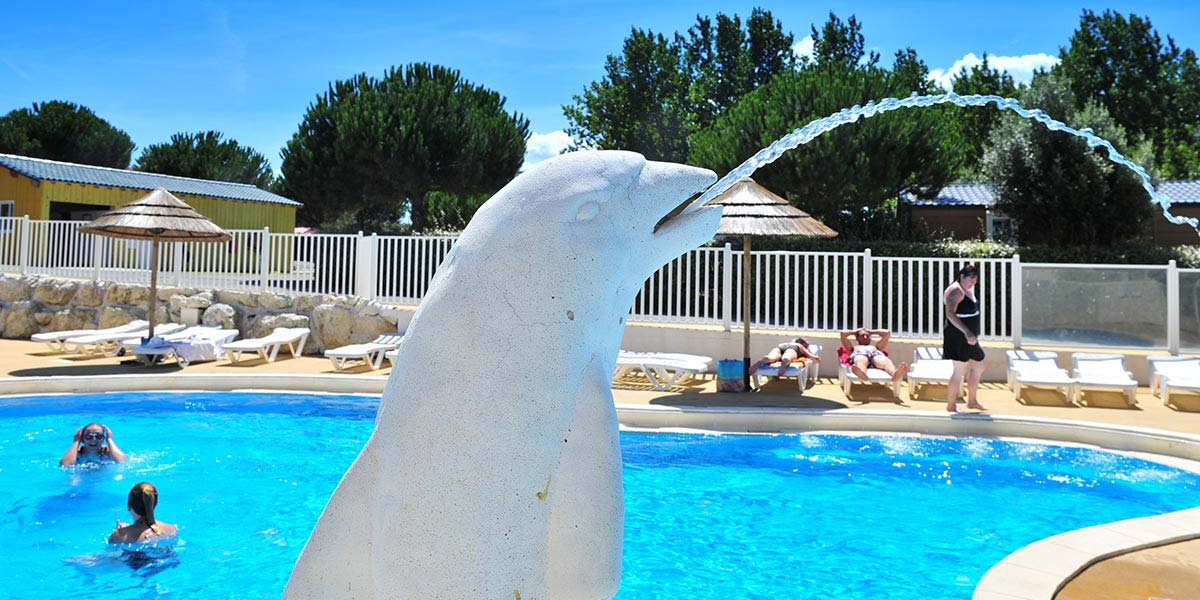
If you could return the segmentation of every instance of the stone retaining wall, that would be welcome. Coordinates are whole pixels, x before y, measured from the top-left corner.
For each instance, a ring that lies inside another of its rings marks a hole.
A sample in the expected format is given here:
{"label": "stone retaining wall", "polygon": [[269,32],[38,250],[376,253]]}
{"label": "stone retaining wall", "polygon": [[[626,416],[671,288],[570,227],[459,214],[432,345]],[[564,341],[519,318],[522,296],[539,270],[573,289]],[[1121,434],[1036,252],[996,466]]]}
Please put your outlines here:
{"label": "stone retaining wall", "polygon": [[[386,305],[355,297],[312,294],[283,294],[272,292],[245,292],[167,287],[158,289],[157,322],[182,322],[182,308],[199,310],[201,323],[239,329],[245,338],[264,336],[276,327],[308,327],[313,330],[305,349],[306,354],[320,353],[327,348],[370,341],[380,334],[406,329],[412,314],[411,309]],[[0,337],[26,339],[36,333],[77,329],[115,327],[136,319],[146,319],[149,296],[148,286],[105,282],[80,281],[37,276],[0,275]]]}

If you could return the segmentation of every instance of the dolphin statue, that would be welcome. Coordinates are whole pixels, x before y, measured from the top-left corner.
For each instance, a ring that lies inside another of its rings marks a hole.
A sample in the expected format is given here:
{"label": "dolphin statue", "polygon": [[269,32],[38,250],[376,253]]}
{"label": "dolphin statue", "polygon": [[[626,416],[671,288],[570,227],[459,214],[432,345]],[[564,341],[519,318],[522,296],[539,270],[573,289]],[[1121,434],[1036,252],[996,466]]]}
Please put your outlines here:
{"label": "dolphin statue", "polygon": [[409,327],[381,400],[372,434],[331,497],[291,573],[283,597],[292,600],[315,598],[510,599],[595,600],[614,596],[619,586],[623,529],[623,503],[618,424],[610,386],[627,313],[644,281],[666,262],[710,240],[717,230],[721,211],[689,201],[717,180],[710,170],[646,160],[639,154],[619,151],[581,151],[554,157],[517,176],[480,208],[442,264]]}

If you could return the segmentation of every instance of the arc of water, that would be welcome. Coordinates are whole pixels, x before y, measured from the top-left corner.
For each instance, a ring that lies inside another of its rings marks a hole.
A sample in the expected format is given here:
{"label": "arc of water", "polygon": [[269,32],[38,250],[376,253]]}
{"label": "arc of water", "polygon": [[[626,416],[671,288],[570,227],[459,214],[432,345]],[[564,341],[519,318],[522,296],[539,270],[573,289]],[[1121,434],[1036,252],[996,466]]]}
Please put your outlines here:
{"label": "arc of water", "polygon": [[738,180],[750,175],[760,167],[774,161],[787,151],[809,142],[823,134],[846,124],[903,108],[924,107],[949,103],[964,107],[981,107],[993,103],[999,110],[1009,110],[1026,119],[1040,122],[1053,131],[1061,131],[1083,139],[1093,148],[1102,147],[1111,161],[1129,169],[1141,179],[1141,184],[1153,202],[1161,207],[1164,216],[1170,223],[1190,225],[1200,236],[1200,219],[1173,215],[1170,211],[1172,203],[1169,197],[1155,190],[1149,173],[1143,168],[1125,157],[1108,141],[1095,135],[1089,128],[1077,129],[1052,118],[1040,109],[1025,109],[1017,100],[994,95],[962,95],[949,93],[922,96],[915,94],[903,99],[891,98],[843,109],[827,117],[817,119],[791,132],[757,153],[724,176],[695,201],[705,204],[724,192]]}

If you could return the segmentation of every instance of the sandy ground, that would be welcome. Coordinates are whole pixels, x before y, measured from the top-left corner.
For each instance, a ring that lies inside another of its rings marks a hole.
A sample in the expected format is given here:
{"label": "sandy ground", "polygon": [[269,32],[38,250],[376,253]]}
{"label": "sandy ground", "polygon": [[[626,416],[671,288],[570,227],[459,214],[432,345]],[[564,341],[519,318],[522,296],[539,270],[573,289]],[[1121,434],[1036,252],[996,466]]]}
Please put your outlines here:
{"label": "sandy ground", "polygon": [[[714,376],[703,376],[679,385],[666,392],[656,391],[642,376],[634,375],[614,382],[613,390],[616,403],[679,406],[790,407],[835,410],[878,408],[944,412],[946,388],[934,385],[921,386],[915,399],[910,399],[907,385],[901,387],[901,401],[893,401],[888,389],[882,386],[854,386],[854,398],[846,398],[835,380],[821,379],[817,385],[798,395],[795,379],[771,382],[761,391],[742,394],[716,393]],[[1016,400],[1002,381],[982,384],[978,399],[995,415],[1024,415],[1108,423],[1200,434],[1200,395],[1184,395],[1167,407],[1145,387],[1138,390],[1138,406],[1126,407],[1122,393],[1087,393],[1080,404],[1068,403],[1061,393],[1032,389]],[[1060,600],[1149,599],[1200,598],[1200,540],[1132,553],[1100,562],[1076,578],[1056,597]],[[45,345],[21,340],[0,340],[0,377],[62,376],[145,373],[163,377],[178,373],[251,373],[337,374],[330,361],[314,356],[291,357],[282,352],[277,362],[268,364],[256,358],[233,365],[225,361],[192,364],[184,369],[173,363],[149,367],[121,364],[128,358],[88,357],[51,352]],[[386,360],[384,368],[373,371],[361,366],[343,372],[347,374],[386,377],[390,372]]]}
{"label": "sandy ground", "polygon": [[1141,551],[1106,560],[1087,569],[1069,583],[1055,596],[1055,600],[1193,600],[1200,597],[1200,540],[1193,540]]}

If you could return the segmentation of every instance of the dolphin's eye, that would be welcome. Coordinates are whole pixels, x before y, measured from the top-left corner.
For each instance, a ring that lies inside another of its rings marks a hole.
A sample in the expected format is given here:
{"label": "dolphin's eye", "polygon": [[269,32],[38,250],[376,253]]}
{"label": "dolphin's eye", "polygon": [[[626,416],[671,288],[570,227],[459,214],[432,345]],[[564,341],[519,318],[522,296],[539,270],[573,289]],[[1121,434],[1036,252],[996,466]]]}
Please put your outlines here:
{"label": "dolphin's eye", "polygon": [[577,211],[577,221],[587,221],[592,219],[597,216],[600,210],[600,206],[598,202],[590,201],[580,205]]}

